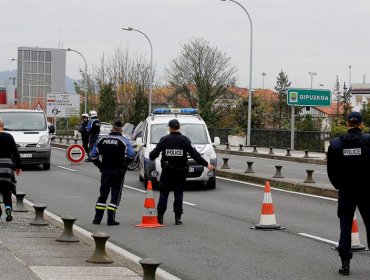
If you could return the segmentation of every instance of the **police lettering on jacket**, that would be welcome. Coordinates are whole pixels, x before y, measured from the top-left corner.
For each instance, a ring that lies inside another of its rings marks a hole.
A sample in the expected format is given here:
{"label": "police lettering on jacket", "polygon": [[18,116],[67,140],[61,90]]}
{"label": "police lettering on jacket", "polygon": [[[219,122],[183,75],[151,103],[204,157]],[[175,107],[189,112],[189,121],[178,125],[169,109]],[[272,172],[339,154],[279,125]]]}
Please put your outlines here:
{"label": "police lettering on jacket", "polygon": [[346,156],[357,156],[361,155],[361,148],[353,148],[351,149],[343,149],[343,155]]}

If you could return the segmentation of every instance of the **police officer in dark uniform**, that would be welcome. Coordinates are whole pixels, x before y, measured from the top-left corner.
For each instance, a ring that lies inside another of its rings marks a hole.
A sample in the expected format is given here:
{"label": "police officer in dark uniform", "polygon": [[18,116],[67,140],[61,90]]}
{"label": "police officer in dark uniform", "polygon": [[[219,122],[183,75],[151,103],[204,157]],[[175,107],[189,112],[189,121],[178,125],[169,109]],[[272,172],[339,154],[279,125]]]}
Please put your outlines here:
{"label": "police officer in dark uniform", "polygon": [[357,206],[360,212],[366,227],[368,245],[370,245],[370,205],[369,200],[370,188],[366,179],[370,165],[370,135],[362,133],[363,122],[361,114],[357,112],[351,112],[347,118],[347,125],[348,129],[347,134],[339,136],[330,141],[327,158],[327,170],[329,178],[334,187],[339,190],[338,195],[338,216],[340,220],[340,235],[338,251],[342,261],[342,267],[338,270],[341,275],[350,275],[350,261],[352,257],[351,246],[351,238],[353,218]]}
{"label": "police officer in dark uniform", "polygon": [[89,120],[89,115],[85,113],[81,115],[81,123],[79,128],[78,131],[81,135],[82,143],[86,154],[88,155],[90,151],[89,150],[89,132],[87,131],[87,127]]}
{"label": "police officer in dark uniform", "polygon": [[150,160],[154,160],[162,153],[161,163],[162,171],[160,179],[160,196],[157,208],[158,214],[158,222],[163,225],[163,217],[167,207],[167,203],[170,190],[173,190],[175,199],[173,204],[175,216],[175,225],[182,225],[181,217],[183,210],[183,188],[186,182],[186,178],[188,173],[188,161],[187,156],[188,154],[197,162],[210,170],[215,170],[214,166],[209,164],[192,146],[190,140],[179,132],[180,124],[177,119],[173,119],[168,122],[170,134],[161,138],[157,146],[149,155]]}
{"label": "police officer in dark uniform", "polygon": [[[108,216],[107,225],[120,225],[115,219],[115,214],[120,201],[124,180],[125,173],[127,169],[127,161],[132,160],[136,155],[128,138],[124,137],[122,134],[122,121],[116,121],[113,126],[112,131],[109,135],[101,137],[95,144],[91,153],[91,157],[94,164],[101,170],[101,178],[100,195],[96,204],[96,213],[93,222],[95,224],[100,224],[104,214],[105,209],[107,209]],[[110,203],[106,205],[107,198],[111,191],[111,198]],[[99,155],[102,156],[102,161],[100,161]]]}
{"label": "police officer in dark uniform", "polygon": [[[94,145],[98,139],[99,138],[101,123],[97,116],[97,112],[93,110],[91,111],[90,112],[90,119],[87,125],[86,130],[89,134],[89,150],[90,154],[92,150],[94,146]],[[90,155],[89,156],[85,161],[87,162],[91,162],[92,161]]]}

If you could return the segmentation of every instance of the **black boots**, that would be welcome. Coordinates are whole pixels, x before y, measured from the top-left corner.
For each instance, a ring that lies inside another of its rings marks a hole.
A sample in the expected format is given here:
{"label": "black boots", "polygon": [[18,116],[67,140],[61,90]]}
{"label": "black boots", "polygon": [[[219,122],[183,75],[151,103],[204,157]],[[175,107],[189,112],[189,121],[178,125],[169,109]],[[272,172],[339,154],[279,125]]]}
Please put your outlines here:
{"label": "black boots", "polygon": [[181,219],[181,215],[177,214],[175,214],[175,224],[177,225],[181,225],[182,223]]}
{"label": "black boots", "polygon": [[158,213],[157,218],[159,224],[163,225],[163,220],[164,214],[162,213],[163,214]]}
{"label": "black boots", "polygon": [[344,275],[349,275],[350,273],[350,261],[346,261],[342,260],[342,266],[339,270],[339,274]]}
{"label": "black boots", "polygon": [[11,214],[11,208],[6,208],[6,210],[5,211],[7,216],[6,217],[6,221],[8,222],[12,221],[13,218]]}
{"label": "black boots", "polygon": [[104,214],[104,210],[98,209],[96,209],[96,213],[93,221],[93,224],[100,224]]}
{"label": "black boots", "polygon": [[120,223],[116,221],[115,220],[115,211],[110,210],[106,211],[108,212],[108,216],[107,225],[110,226],[119,225]]}

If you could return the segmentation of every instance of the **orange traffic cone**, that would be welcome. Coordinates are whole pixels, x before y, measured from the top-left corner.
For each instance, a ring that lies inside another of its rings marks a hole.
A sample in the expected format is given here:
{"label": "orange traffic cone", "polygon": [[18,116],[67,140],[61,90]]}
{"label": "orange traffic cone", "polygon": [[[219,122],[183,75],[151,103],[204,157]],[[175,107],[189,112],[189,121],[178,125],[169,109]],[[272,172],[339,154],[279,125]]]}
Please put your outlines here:
{"label": "orange traffic cone", "polygon": [[143,215],[141,224],[136,225],[137,227],[152,228],[159,227],[163,227],[164,225],[159,224],[158,221],[157,216],[157,212],[155,206],[155,202],[153,194],[152,185],[151,181],[148,181],[147,188],[146,198],[144,204],[144,213]]}
{"label": "orange traffic cone", "polygon": [[276,223],[276,219],[273,205],[272,200],[270,185],[269,181],[266,181],[265,185],[263,202],[262,207],[260,221],[260,223],[251,228],[254,228],[252,229],[265,230],[278,230],[285,229],[285,228]]}
{"label": "orange traffic cone", "polygon": [[356,251],[365,250],[365,246],[360,243],[359,233],[358,229],[358,225],[356,215],[355,213],[353,220],[352,228],[351,241],[351,249],[352,251]]}

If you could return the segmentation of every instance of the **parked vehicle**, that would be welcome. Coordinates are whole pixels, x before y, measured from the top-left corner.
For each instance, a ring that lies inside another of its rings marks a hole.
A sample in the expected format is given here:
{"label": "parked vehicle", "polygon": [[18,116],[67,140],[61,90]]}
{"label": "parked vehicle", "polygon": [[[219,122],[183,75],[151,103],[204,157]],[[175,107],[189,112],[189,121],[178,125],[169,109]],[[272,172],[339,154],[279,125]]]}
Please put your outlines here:
{"label": "parked vehicle", "polygon": [[0,109],[0,116],[3,120],[5,125],[4,130],[12,135],[14,138],[20,153],[21,160],[23,165],[33,165],[42,164],[44,170],[50,170],[50,165],[51,149],[49,135],[55,131],[54,125],[48,124],[44,111],[36,110],[10,109]]}

